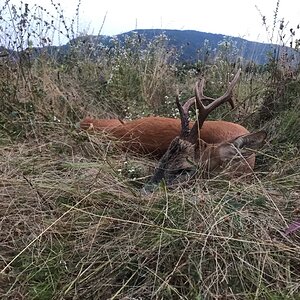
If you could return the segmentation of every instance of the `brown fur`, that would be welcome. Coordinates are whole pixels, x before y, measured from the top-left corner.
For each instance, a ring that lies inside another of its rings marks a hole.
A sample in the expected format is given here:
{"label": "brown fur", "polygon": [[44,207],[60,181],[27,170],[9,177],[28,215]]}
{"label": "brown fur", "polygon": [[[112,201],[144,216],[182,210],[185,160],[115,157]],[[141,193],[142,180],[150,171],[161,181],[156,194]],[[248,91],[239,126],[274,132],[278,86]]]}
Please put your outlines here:
{"label": "brown fur", "polygon": [[[117,119],[96,119],[86,118],[80,122],[80,128],[86,130],[100,131],[108,133],[118,140],[125,142],[123,146],[132,151],[144,154],[150,154],[159,158],[166,152],[172,140],[181,133],[181,123],[179,119],[160,117],[145,117],[143,118],[130,121],[123,124]],[[248,130],[242,126],[231,122],[221,121],[205,121],[200,131],[200,135],[202,140],[209,144],[217,144],[226,141],[248,133]],[[191,122],[190,126],[191,128],[195,122]],[[254,162],[250,163],[254,165]]]}

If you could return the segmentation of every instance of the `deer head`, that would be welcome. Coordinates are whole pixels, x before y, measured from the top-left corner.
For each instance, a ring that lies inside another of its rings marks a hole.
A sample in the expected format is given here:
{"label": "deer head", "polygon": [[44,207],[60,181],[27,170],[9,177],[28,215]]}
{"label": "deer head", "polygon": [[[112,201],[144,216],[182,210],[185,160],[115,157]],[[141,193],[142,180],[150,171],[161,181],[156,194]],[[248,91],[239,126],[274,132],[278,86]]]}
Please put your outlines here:
{"label": "deer head", "polygon": [[[196,83],[195,92],[195,98],[191,98],[181,107],[178,96],[176,98],[176,103],[180,114],[181,122],[181,134],[173,140],[163,157],[161,158],[153,176],[151,182],[155,184],[160,182],[161,180],[165,180],[166,184],[171,184],[186,181],[195,176],[196,172],[208,172],[217,170],[225,166],[228,162],[240,169],[239,165],[243,164],[247,165],[246,159],[253,154],[253,150],[259,148],[263,143],[266,137],[266,133],[262,131],[250,134],[239,134],[241,126],[237,124],[236,132],[232,132],[228,135],[235,137],[218,144],[209,144],[203,141],[200,136],[200,130],[205,120],[211,112],[223,103],[228,102],[234,107],[233,100],[233,89],[239,78],[241,71],[240,69],[236,74],[233,79],[224,95],[216,99],[205,96],[203,92],[205,82],[203,78]],[[191,130],[189,128],[189,119],[188,114],[189,108],[195,103],[198,110],[198,118]],[[209,100],[212,102],[205,106],[202,100]]]}

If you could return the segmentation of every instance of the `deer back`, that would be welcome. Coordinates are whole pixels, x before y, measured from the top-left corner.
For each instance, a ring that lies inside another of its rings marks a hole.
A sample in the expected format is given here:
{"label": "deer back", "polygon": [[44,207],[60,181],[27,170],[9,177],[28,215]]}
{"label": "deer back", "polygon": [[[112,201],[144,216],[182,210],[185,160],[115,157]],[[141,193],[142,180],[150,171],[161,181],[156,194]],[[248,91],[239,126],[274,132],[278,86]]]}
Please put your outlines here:
{"label": "deer back", "polygon": [[167,150],[171,141],[180,133],[180,120],[171,118],[161,117],[143,117],[145,118],[138,119],[124,123],[122,123],[117,119],[106,120],[102,119],[94,119],[86,118],[80,122],[80,129],[98,131],[107,133],[109,137],[122,142],[121,146],[123,150],[129,150],[136,153],[148,154],[160,158]]}

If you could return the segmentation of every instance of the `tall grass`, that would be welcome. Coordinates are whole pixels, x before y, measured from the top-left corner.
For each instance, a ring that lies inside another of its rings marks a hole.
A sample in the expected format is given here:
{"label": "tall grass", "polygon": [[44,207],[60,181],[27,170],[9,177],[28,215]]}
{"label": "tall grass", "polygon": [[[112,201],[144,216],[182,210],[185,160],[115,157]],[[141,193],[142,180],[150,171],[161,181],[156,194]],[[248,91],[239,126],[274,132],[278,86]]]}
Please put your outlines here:
{"label": "tall grass", "polygon": [[[74,124],[84,116],[137,118],[154,112],[160,115],[176,115],[174,96],[178,88],[182,99],[190,97],[199,74],[199,64],[186,68],[176,63],[177,53],[168,52],[166,36],[159,36],[150,43],[136,33],[127,37],[124,44],[113,38],[114,49],[105,48],[97,38],[89,36],[77,38],[76,22],[62,26],[69,40],[68,51],[49,53],[45,46],[37,52],[25,39],[34,26],[34,12],[21,5],[22,11],[4,20],[6,24],[1,34],[6,35],[9,22],[20,25],[25,18],[26,27],[7,36],[6,48],[21,40],[21,46],[5,52],[0,61],[1,76],[0,81],[0,195],[0,293],[1,299],[282,299],[299,299],[299,282],[300,248],[299,231],[287,232],[288,225],[299,219],[300,172],[299,135],[299,75],[297,69],[289,70],[286,60],[274,61],[263,67],[243,68],[243,74],[236,91],[236,109],[230,112],[226,107],[211,116],[239,122],[250,129],[263,128],[268,131],[268,144],[258,153],[256,171],[247,179],[227,180],[222,174],[210,179],[198,179],[192,184],[171,189],[162,184],[152,194],[144,194],[142,188],[153,172],[156,161],[129,153],[122,153],[117,146],[120,141],[112,141],[104,134],[92,135],[75,129]],[[200,67],[207,79],[206,94],[215,97],[223,92],[237,65],[226,59],[227,49],[215,60]],[[1,16],[14,9],[7,0],[0,9]],[[40,27],[46,37],[57,28]],[[262,116],[264,108],[270,110],[267,118]],[[268,97],[273,97],[272,105],[266,105]],[[57,3],[54,11],[61,12]]]}

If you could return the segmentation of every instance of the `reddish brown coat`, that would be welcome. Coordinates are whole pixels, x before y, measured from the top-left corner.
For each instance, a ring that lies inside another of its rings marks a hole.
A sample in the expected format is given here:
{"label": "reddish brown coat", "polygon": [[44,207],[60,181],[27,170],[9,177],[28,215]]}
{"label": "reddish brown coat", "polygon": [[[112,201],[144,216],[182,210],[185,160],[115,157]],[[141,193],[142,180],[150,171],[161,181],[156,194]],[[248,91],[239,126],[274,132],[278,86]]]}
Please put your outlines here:
{"label": "reddish brown coat", "polygon": [[[80,122],[80,128],[85,130],[106,132],[118,140],[123,141],[126,148],[137,153],[150,154],[157,157],[161,157],[165,153],[173,139],[181,133],[181,121],[178,119],[162,117],[143,117],[145,118],[138,119],[124,123],[117,119],[98,119],[86,118]],[[225,121],[205,121],[200,131],[200,138],[209,144],[217,144],[234,139],[239,136],[249,133],[249,131],[241,125]],[[190,126],[191,128],[195,122],[191,122]]]}

